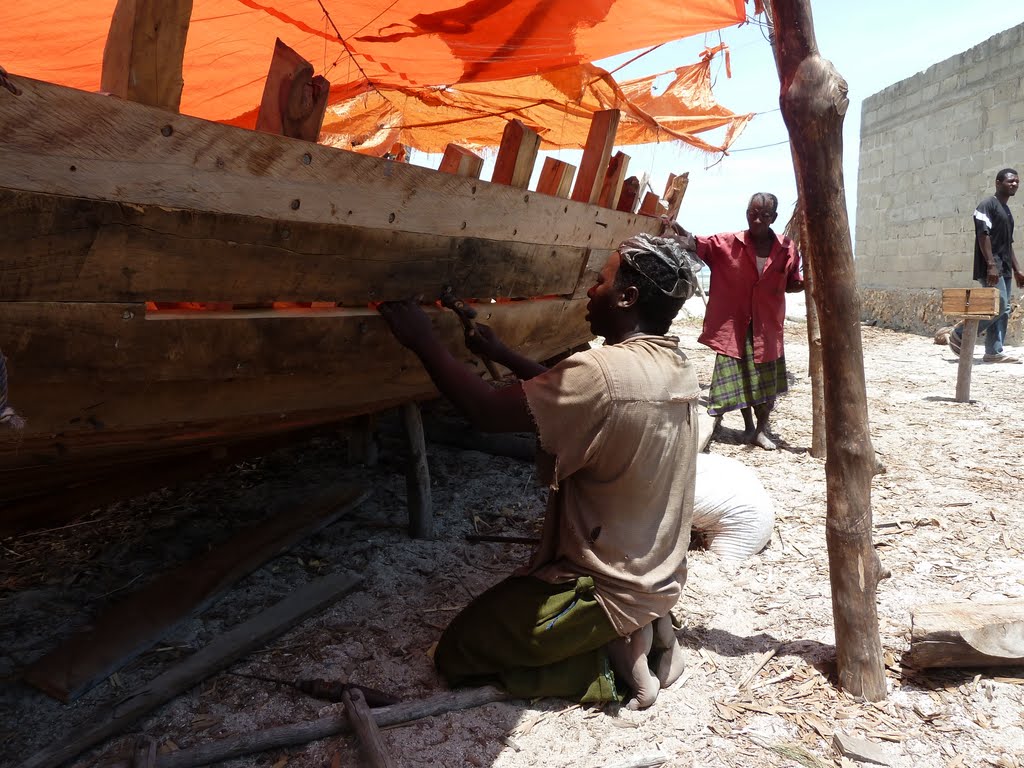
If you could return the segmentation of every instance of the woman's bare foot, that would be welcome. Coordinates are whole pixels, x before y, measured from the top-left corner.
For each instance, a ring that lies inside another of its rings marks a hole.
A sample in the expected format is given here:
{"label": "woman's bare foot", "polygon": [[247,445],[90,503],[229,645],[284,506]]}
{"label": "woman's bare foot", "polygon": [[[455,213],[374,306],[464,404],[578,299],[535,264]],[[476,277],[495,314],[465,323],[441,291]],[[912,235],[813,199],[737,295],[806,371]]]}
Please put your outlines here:
{"label": "woman's bare foot", "polygon": [[750,440],[751,444],[756,445],[765,450],[772,451],[777,449],[776,445],[768,436],[766,431],[757,430],[753,435],[752,439]]}
{"label": "woman's bare foot", "polygon": [[653,651],[652,660],[655,674],[659,681],[661,688],[666,688],[672,685],[683,673],[685,666],[685,662],[682,651],[675,634],[670,614],[656,619],[653,623]]}
{"label": "woman's bare foot", "polygon": [[608,644],[608,653],[616,676],[626,683],[634,695],[624,703],[624,708],[631,710],[645,709],[656,701],[660,687],[659,679],[650,672],[647,657],[651,650],[653,638],[653,627],[649,624],[626,638],[620,637]]}

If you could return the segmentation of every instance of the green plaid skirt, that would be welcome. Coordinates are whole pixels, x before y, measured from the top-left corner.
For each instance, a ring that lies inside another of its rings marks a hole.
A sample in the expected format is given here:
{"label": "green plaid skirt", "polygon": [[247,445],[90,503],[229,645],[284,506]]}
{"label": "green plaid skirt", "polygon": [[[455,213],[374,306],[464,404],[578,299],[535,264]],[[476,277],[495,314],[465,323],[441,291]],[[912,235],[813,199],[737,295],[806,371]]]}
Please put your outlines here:
{"label": "green plaid skirt", "polygon": [[767,402],[786,392],[788,388],[784,355],[770,362],[754,363],[752,332],[747,335],[743,359],[717,354],[708,399],[708,413],[713,416]]}

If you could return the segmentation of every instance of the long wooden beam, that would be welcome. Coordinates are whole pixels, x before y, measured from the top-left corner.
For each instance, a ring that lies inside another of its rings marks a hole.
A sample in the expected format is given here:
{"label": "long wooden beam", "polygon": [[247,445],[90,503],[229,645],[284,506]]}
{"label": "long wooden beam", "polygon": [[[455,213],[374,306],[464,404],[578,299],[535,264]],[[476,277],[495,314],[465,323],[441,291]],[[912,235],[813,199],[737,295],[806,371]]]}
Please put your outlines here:
{"label": "long wooden beam", "polygon": [[132,205],[0,189],[0,277],[0,301],[120,301],[207,302],[330,301],[365,307],[367,302],[441,293],[443,286],[452,285],[463,297],[516,298],[573,293],[588,249],[562,244],[503,242],[468,236],[454,237],[301,222],[287,223],[263,218],[170,209],[152,205]]}
{"label": "long wooden beam", "polygon": [[0,187],[98,200],[275,219],[286,225],[295,222],[336,224],[380,230],[525,243],[545,243],[593,248],[611,248],[638,231],[656,231],[657,222],[602,208],[596,220],[592,206],[447,174],[405,163],[396,163],[334,148],[176,115],[140,104],[12,76],[22,95],[0,100]]}
{"label": "long wooden beam", "polygon": [[193,4],[192,0],[118,0],[113,12],[110,27],[103,54],[101,88],[108,93],[133,101],[177,112],[179,108],[183,83],[182,70],[185,45]]}
{"label": "long wooden beam", "polygon": [[820,312],[825,398],[827,451],[826,472],[828,506],[826,528],[834,617],[839,683],[848,693],[873,701],[885,699],[886,691],[876,605],[877,585],[884,572],[873,545],[870,487],[876,464],[869,431],[858,298],[842,171],[842,123],[848,104],[846,82],[818,52],[809,0],[770,0],[776,36],[775,48],[781,83],[781,107],[793,148],[799,196],[804,203],[805,225],[814,249],[814,300]]}

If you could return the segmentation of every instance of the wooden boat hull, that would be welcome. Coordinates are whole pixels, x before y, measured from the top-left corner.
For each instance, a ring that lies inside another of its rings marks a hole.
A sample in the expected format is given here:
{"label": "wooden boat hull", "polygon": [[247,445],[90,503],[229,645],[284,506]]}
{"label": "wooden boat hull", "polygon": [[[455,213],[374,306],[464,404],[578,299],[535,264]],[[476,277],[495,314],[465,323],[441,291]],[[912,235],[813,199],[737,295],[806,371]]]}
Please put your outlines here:
{"label": "wooden boat hull", "polygon": [[[591,339],[583,317],[592,274],[620,241],[640,230],[655,231],[656,219],[183,116],[148,106],[14,77],[22,95],[0,93],[0,345],[8,360],[11,402],[29,422],[24,431],[0,430],[0,506],[76,481],[104,466],[333,421],[437,394],[415,358],[394,341],[372,304],[419,295],[429,302],[450,284],[461,297],[476,300],[482,319],[521,352],[535,359],[548,359]],[[451,312],[433,312],[435,327],[452,350],[479,367],[463,348],[461,328]]]}

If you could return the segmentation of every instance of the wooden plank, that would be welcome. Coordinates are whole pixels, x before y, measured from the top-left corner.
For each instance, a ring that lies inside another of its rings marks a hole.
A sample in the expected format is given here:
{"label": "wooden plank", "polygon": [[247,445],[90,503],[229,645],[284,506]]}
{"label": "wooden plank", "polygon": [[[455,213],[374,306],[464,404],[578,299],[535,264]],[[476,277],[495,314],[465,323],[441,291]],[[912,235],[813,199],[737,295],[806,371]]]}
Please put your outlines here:
{"label": "wooden plank", "polygon": [[608,166],[621,113],[616,109],[595,112],[591,124],[579,171],[571,198],[576,201],[593,204],[597,202]]}
{"label": "wooden plank", "polygon": [[623,186],[616,206],[617,210],[633,213],[637,208],[640,197],[640,181],[638,177],[634,176],[630,176],[624,180]]}
{"label": "wooden plank", "polygon": [[180,115],[141,105],[11,75],[22,96],[0,100],[0,187],[93,199],[277,219],[283,226],[293,222],[332,223],[373,229],[527,243],[542,243],[611,249],[627,237],[652,225],[636,216],[602,209],[597,217],[590,206],[427,169]]}
{"label": "wooden plank", "polygon": [[407,503],[409,519],[409,535],[413,538],[430,539],[434,537],[432,498],[423,423],[419,405],[414,402],[403,404],[401,409],[409,455],[406,471]]}
{"label": "wooden plank", "polygon": [[272,558],[281,554],[309,535],[333,522],[370,496],[367,490],[347,486],[322,492],[313,499],[278,510],[254,527],[241,531],[212,549],[162,575],[116,604],[101,611],[84,630],[73,635],[25,669],[23,677],[29,684],[66,703],[74,700],[149,648],[181,622],[200,612],[224,595],[237,582]]}
{"label": "wooden plank", "polygon": [[568,198],[576,170],[576,166],[549,156],[545,158],[541,173],[538,180],[537,191],[544,194],[562,198]]}
{"label": "wooden plank", "polygon": [[999,292],[998,288],[977,287],[979,288],[955,288],[942,290],[942,314],[959,317],[975,317],[981,319],[986,319],[999,315]]}
{"label": "wooden plank", "polygon": [[667,204],[666,216],[672,221],[676,219],[688,186],[689,176],[688,172],[678,175],[670,174],[670,180],[666,187],[664,198]]}
{"label": "wooden plank", "polygon": [[453,285],[464,297],[513,298],[573,293],[587,249],[558,242],[538,244],[376,230],[346,225],[325,225],[161,208],[157,206],[131,206],[77,198],[0,190],[0,301],[230,301],[238,303],[280,301],[329,301],[364,306],[370,301],[402,298]]}
{"label": "wooden plank", "polygon": [[460,176],[479,179],[482,171],[484,161],[482,157],[467,149],[450,142],[446,147],[438,171]]}
{"label": "wooden plank", "polygon": [[529,185],[540,144],[540,135],[517,119],[513,119],[506,124],[491,180],[495,183],[524,189]]}
{"label": "wooden plank", "polygon": [[[200,440],[218,442],[235,435],[311,426],[392,407],[410,400],[436,397],[436,390],[412,354],[387,345],[396,344],[377,313],[366,312],[354,329],[341,328],[323,339],[323,328],[306,336],[289,334],[300,345],[323,345],[331,353],[320,361],[334,371],[285,367],[280,374],[240,378],[244,366],[227,379],[188,378],[187,372],[208,355],[198,344],[186,344],[153,351],[147,359],[178,380],[150,380],[143,366],[135,366],[137,380],[100,381],[92,372],[60,373],[59,366],[66,356],[32,362],[20,352],[11,365],[37,366],[18,402],[30,423],[16,439],[0,432],[0,498],[23,494],[34,485],[61,466],[93,456],[115,457],[124,451],[180,450]],[[556,299],[479,305],[480,317],[523,354],[542,361],[593,338],[584,320],[586,297],[569,301]],[[430,312],[446,345],[481,374],[484,367],[465,350],[461,328],[451,313]],[[98,365],[108,369],[103,378],[117,378],[116,366],[108,354],[127,333],[90,339],[90,334],[70,334],[104,356],[80,359],[91,369]],[[258,353],[272,360],[278,347],[265,344]],[[178,361],[165,356],[171,348],[186,354]],[[219,359],[214,362],[223,375],[232,366]],[[143,321],[149,328],[176,321]],[[203,338],[183,329],[183,339]],[[279,349],[297,353],[289,343]],[[33,323],[34,337],[43,324]],[[342,341],[347,337],[354,340],[347,348]],[[3,312],[21,305],[0,306]],[[42,343],[36,349],[54,348]]]}
{"label": "wooden plank", "polygon": [[615,209],[620,197],[629,163],[630,157],[620,151],[614,154],[609,162],[598,201],[599,206]]}
{"label": "wooden plank", "polygon": [[174,666],[110,709],[100,713],[79,727],[70,735],[35,754],[23,764],[23,768],[55,768],[89,748],[122,731],[142,716],[177,696],[302,621],[332,604],[356,587],[362,578],[347,572],[325,577],[296,590],[273,606],[214,639],[209,645]]}
{"label": "wooden plank", "polygon": [[640,215],[652,217],[660,217],[667,214],[667,209],[658,196],[652,192],[646,192],[639,210]]}
{"label": "wooden plank", "polygon": [[1024,665],[1024,600],[1017,599],[994,603],[965,602],[932,604],[915,608],[912,613],[911,644],[908,661],[916,668],[951,667],[1017,666]]}
{"label": "wooden plank", "polygon": [[192,0],[118,0],[113,12],[103,54],[101,78],[101,90],[131,101],[178,112],[183,84],[182,67],[185,46],[192,8]]}
{"label": "wooden plank", "polygon": [[327,105],[330,84],[323,76],[314,76],[313,66],[295,51],[277,38],[255,126],[258,131],[314,142],[318,140]]}
{"label": "wooden plank", "polygon": [[[240,381],[317,372],[322,376],[342,374],[363,384],[407,366],[415,358],[393,339],[380,315],[374,309],[296,309],[215,312],[193,311],[148,311],[140,304],[0,302],[0,328],[4,328],[10,379],[34,384],[63,383],[70,377],[83,376],[91,383],[136,382],[149,385],[164,381]],[[552,354],[560,350],[543,349],[545,340],[589,338],[589,331],[561,298],[474,304],[491,325],[502,327],[510,344],[525,351]],[[439,333],[459,357],[475,365],[462,340],[462,326],[454,314],[426,308]],[[30,391],[18,403],[30,420]],[[547,324],[569,321],[577,325],[556,330]]]}

